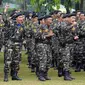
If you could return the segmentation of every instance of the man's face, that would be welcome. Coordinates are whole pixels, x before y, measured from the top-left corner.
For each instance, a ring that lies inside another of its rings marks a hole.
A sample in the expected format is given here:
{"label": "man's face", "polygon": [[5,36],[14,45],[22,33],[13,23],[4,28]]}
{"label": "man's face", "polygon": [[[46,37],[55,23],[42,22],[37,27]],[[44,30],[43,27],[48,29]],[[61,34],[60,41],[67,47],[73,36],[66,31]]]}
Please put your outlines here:
{"label": "man's face", "polygon": [[85,18],[84,14],[80,14],[80,20],[84,20],[84,16]]}
{"label": "man's face", "polygon": [[40,22],[40,24],[45,24],[45,20],[43,18]]}
{"label": "man's face", "polygon": [[34,17],[36,18],[32,18],[33,23],[34,22],[38,22],[38,17]]}
{"label": "man's face", "polygon": [[16,20],[17,22],[21,24],[24,22],[25,16],[23,15],[19,16],[16,18]]}
{"label": "man's face", "polygon": [[80,11],[79,13],[78,11],[76,16],[79,18],[80,15]]}
{"label": "man's face", "polygon": [[56,19],[57,18],[57,14],[53,14],[52,16],[51,14],[52,19]]}
{"label": "man's face", "polygon": [[57,18],[60,18],[60,16],[62,12],[59,12],[56,14]]}
{"label": "man's face", "polygon": [[46,24],[49,25],[52,23],[52,18],[50,17],[46,19]]}
{"label": "man's face", "polygon": [[77,21],[74,19],[75,18],[71,19],[71,24],[73,24]]}
{"label": "man's face", "polygon": [[72,16],[70,17],[68,22],[71,24],[73,24],[77,21],[76,20],[75,16]]}

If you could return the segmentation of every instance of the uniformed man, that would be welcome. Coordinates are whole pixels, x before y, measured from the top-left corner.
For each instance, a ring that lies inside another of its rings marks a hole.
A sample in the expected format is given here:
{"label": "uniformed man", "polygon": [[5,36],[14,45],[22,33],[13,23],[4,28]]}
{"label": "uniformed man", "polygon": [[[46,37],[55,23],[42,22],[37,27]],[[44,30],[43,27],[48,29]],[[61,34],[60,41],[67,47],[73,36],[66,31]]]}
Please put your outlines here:
{"label": "uniformed man", "polygon": [[74,18],[72,16],[74,15],[70,15],[66,18],[68,19],[63,19],[66,21],[62,21],[61,24],[60,30],[59,33],[59,37],[60,41],[59,39],[60,43],[60,50],[59,51],[61,59],[59,60],[60,64],[59,62],[58,67],[62,70],[62,74],[60,75],[64,75],[64,80],[71,80],[75,79],[71,77],[70,72],[71,58],[71,50],[70,52],[72,44],[74,40],[74,35],[72,33],[72,29],[75,24],[75,22],[73,25],[73,22]]}
{"label": "uniformed man", "polygon": [[[29,37],[27,38],[28,40],[27,39],[28,53],[30,53],[30,55],[28,56],[28,61],[31,64],[31,72],[35,72],[35,67],[36,67],[36,48],[35,48],[35,44],[37,44],[35,43],[35,38],[34,35],[35,35],[36,31],[39,28],[39,24],[38,24],[38,15],[36,13],[33,13],[33,15],[32,15],[32,19],[29,25],[29,23],[27,28],[26,35],[27,35],[27,37]],[[29,39],[28,38],[29,38]]]}
{"label": "uniformed man", "polygon": [[[36,33],[36,38],[35,36],[36,40],[36,48],[37,52],[36,50],[38,60],[38,64],[39,70],[38,79],[41,81],[50,80],[50,78],[48,76],[48,71],[51,65],[52,57],[50,45],[51,45],[50,40],[51,40],[51,36],[53,36],[53,33],[51,29],[49,28],[51,23],[52,23],[52,20],[51,15],[50,17],[49,15],[45,17],[45,21],[41,26],[41,30],[40,31]],[[44,21],[43,18],[42,21]]]}
{"label": "uniformed man", "polygon": [[12,75],[12,80],[23,80],[18,77],[19,66],[21,59],[21,50],[23,39],[25,35],[24,34],[25,30],[23,24],[24,19],[24,15],[21,13],[17,13],[17,14],[13,16],[16,20],[16,24],[15,22],[14,26],[10,27],[10,29],[8,29],[8,35],[9,33],[8,38],[8,39],[5,45],[4,58],[4,64],[5,62],[4,71],[4,81],[8,82],[6,81],[8,81],[8,76],[10,65],[12,66],[11,71],[12,69],[12,73],[11,77]]}
{"label": "uniformed man", "polygon": [[2,13],[0,13],[0,52],[3,45],[4,39],[4,32],[3,32],[5,24],[3,18]]}
{"label": "uniformed man", "polygon": [[75,53],[76,51],[75,57],[76,63],[76,67],[75,72],[80,72],[82,68],[85,70],[85,56],[84,58],[85,52],[85,43],[84,45],[85,40],[84,36],[85,30],[84,31],[85,25],[85,14],[84,13],[80,13],[80,19],[79,30],[78,34],[79,32],[79,39],[76,45],[75,50],[76,50]]}

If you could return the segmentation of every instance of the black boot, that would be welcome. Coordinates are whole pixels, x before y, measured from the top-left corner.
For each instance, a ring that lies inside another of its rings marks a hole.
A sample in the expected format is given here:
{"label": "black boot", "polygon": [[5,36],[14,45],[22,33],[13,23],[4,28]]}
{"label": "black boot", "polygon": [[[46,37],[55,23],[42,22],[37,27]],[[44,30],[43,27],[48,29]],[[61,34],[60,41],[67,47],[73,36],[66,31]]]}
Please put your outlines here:
{"label": "black boot", "polygon": [[81,63],[77,63],[76,65],[76,69],[75,72],[81,72]]}
{"label": "black boot", "polygon": [[31,69],[31,54],[29,52],[28,61],[28,65],[27,63],[29,69],[30,67]]}
{"label": "black boot", "polygon": [[10,76],[12,76],[14,74],[12,69],[10,72]]}
{"label": "black boot", "polygon": [[15,72],[12,76],[12,80],[23,80],[17,76],[17,72]]}
{"label": "black boot", "polygon": [[58,77],[62,77],[63,75],[63,68],[58,68]]}
{"label": "black boot", "polygon": [[69,71],[64,71],[64,80],[72,81],[71,80],[73,79],[71,78],[70,78],[69,74],[70,76]]}
{"label": "black boot", "polygon": [[50,76],[49,78],[48,75],[48,71],[47,71],[45,72],[44,73],[44,78],[47,80],[51,80]]}
{"label": "black boot", "polygon": [[8,80],[8,73],[4,73],[4,81],[7,82]]}
{"label": "black boot", "polygon": [[31,72],[34,73],[35,71],[35,65],[32,64],[31,67]]}
{"label": "black boot", "polygon": [[85,65],[83,68],[83,71],[85,71]]}
{"label": "black boot", "polygon": [[41,81],[45,81],[46,79],[44,77],[44,71],[39,71],[39,74],[38,79]]}
{"label": "black boot", "polygon": [[36,72],[37,78],[39,75],[39,68],[40,67],[36,66]]}
{"label": "black boot", "polygon": [[69,77],[73,80],[75,80],[75,78],[71,76],[71,72],[69,72]]}

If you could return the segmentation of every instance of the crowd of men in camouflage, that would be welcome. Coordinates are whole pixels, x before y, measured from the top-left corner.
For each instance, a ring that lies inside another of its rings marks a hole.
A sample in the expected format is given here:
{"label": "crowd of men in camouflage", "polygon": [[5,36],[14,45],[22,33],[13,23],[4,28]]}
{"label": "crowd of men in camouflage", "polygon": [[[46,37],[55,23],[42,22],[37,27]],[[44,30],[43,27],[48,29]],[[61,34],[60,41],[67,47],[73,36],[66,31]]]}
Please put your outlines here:
{"label": "crowd of men in camouflage", "polygon": [[64,80],[66,80],[70,81],[76,79],[71,76],[70,68],[74,67],[75,68],[75,72],[80,72],[82,68],[85,72],[85,13],[80,11],[75,12],[68,14],[60,12],[62,11],[56,10],[52,12],[48,15],[42,16],[38,15],[36,12],[32,12],[26,11],[25,12],[17,10],[13,10],[9,17],[7,11],[8,7],[6,5],[4,12],[2,13],[0,13],[0,51],[4,44],[5,49],[4,50],[4,81],[7,82],[8,80],[8,74],[10,69],[11,69],[10,74],[12,76],[12,80],[22,80],[22,79],[18,77],[18,72],[20,68],[21,56],[21,55],[22,48],[23,44],[26,50],[28,64],[27,64],[29,69],[30,67],[31,71],[31,72],[35,72],[36,75],[40,81],[52,80],[48,76],[48,72],[51,67],[57,70],[58,70],[58,77],[60,77],[64,76]]}

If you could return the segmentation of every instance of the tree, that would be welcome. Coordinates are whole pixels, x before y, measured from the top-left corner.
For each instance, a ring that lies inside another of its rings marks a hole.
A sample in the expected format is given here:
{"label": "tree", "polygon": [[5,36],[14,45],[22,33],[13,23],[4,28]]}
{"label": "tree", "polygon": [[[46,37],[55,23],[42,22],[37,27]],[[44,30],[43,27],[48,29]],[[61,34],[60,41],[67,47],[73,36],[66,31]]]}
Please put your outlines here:
{"label": "tree", "polygon": [[35,11],[39,12],[41,8],[45,2],[45,0],[30,0],[30,4],[34,7],[35,7]]}
{"label": "tree", "polygon": [[23,10],[27,10],[27,2],[26,4],[27,0],[15,0],[15,3],[20,5],[21,9]]}
{"label": "tree", "polygon": [[2,0],[0,0],[0,6],[2,4]]}
{"label": "tree", "polygon": [[5,2],[9,3],[13,3],[13,0],[3,0],[3,3],[7,3]]}
{"label": "tree", "polygon": [[73,1],[75,3],[79,2],[79,4],[81,0],[31,0],[30,3],[30,4],[34,6],[36,11],[39,12],[44,4],[45,8],[49,10],[50,11],[54,10],[53,9],[53,6],[57,7],[58,9],[61,3],[63,5],[67,8],[66,9],[68,14],[70,12],[70,8],[74,7],[73,6]]}
{"label": "tree", "polygon": [[70,12],[70,8],[74,7],[73,6],[73,1],[75,3],[79,2],[77,3],[80,3],[80,1],[82,2],[84,0],[7,0],[3,0],[3,2],[9,2],[17,4],[19,4],[23,10],[27,10],[27,6],[30,2],[30,5],[34,8],[36,12],[42,12],[42,9],[44,11],[49,10],[51,12],[53,9],[54,11],[53,6],[57,8],[58,10],[60,6],[60,4],[61,4],[65,6],[68,14]]}
{"label": "tree", "polygon": [[73,3],[72,2],[76,3],[81,1],[79,0],[64,0],[63,4],[65,7],[67,11],[67,13],[70,13],[70,8],[74,7],[73,6]]}
{"label": "tree", "polygon": [[81,0],[80,3],[80,10],[83,10],[83,4],[84,0]]}
{"label": "tree", "polygon": [[30,4],[34,7],[36,12],[42,12],[42,9],[44,9],[43,13],[44,12],[49,11],[51,12],[53,10],[53,6],[56,6],[58,9],[60,5],[60,0],[30,0]]}

